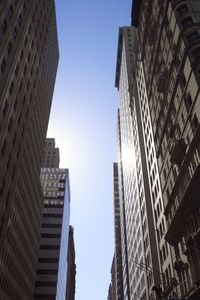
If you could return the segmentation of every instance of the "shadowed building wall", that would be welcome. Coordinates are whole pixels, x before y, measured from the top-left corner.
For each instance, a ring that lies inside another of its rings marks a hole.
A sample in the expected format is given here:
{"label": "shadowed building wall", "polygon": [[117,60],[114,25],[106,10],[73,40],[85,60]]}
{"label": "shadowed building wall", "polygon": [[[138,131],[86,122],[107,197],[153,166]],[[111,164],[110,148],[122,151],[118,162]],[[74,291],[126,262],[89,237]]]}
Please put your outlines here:
{"label": "shadowed building wall", "polygon": [[68,247],[68,267],[67,280],[66,299],[67,300],[74,300],[75,298],[75,292],[76,276],[76,272],[75,255],[74,236],[74,230],[72,226],[70,224],[69,228],[69,232]]}
{"label": "shadowed building wall", "polygon": [[[137,27],[134,71],[143,117],[143,128],[146,135],[146,148],[153,191],[153,200],[159,247],[159,253],[162,277],[161,286],[159,290],[160,297],[166,299],[170,297],[177,299],[200,299],[200,257],[199,253],[200,245],[200,204],[199,200],[200,168],[200,57],[200,31],[199,27],[200,17],[200,2],[196,0],[184,1],[170,0],[166,1],[152,0],[141,1],[133,0],[132,24]],[[158,184],[154,185],[156,180]]]}
{"label": "shadowed building wall", "polygon": [[43,147],[46,135],[53,92],[58,61],[58,46],[56,26],[55,5],[53,0],[41,1],[21,1],[15,0],[13,1],[1,1],[0,6],[0,121],[0,245],[0,299],[9,300],[13,299],[22,300],[31,299],[33,294],[38,252],[38,245],[40,234],[40,225],[43,201],[43,197],[40,180],[40,173]]}

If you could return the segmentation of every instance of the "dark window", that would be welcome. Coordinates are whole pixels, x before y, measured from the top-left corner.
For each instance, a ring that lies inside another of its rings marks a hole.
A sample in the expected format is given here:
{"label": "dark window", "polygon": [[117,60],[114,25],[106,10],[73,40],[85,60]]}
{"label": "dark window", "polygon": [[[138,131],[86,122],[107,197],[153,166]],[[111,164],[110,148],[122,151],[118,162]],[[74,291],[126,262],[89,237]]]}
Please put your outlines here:
{"label": "dark window", "polygon": [[55,294],[34,294],[34,297],[32,298],[37,299],[42,299],[42,300],[46,299],[51,300],[55,300]]}
{"label": "dark window", "polygon": [[186,80],[184,75],[182,72],[180,75],[180,82],[182,87],[184,88],[186,84]]}
{"label": "dark window", "polygon": [[45,250],[49,249],[54,250],[59,250],[60,248],[60,246],[58,245],[40,245],[40,249]]}
{"label": "dark window", "polygon": [[189,94],[183,99],[185,99],[185,103],[187,111],[188,113],[192,105],[192,99],[190,94]]}
{"label": "dark window", "polygon": [[1,72],[3,73],[5,69],[6,63],[4,58],[3,57],[1,64]]}
{"label": "dark window", "polygon": [[8,126],[8,131],[10,132],[12,128],[12,125],[13,121],[11,116]]}
{"label": "dark window", "polygon": [[16,39],[17,35],[17,28],[15,27],[13,32],[13,36],[14,40]]}
{"label": "dark window", "polygon": [[12,94],[14,87],[14,85],[13,80],[10,85],[9,90],[10,96]]}
{"label": "dark window", "polygon": [[24,53],[22,49],[20,54],[20,58],[21,62],[24,56]]}
{"label": "dark window", "polygon": [[35,286],[39,286],[43,287],[44,286],[53,287],[57,285],[57,282],[50,282],[40,281],[36,281]]}
{"label": "dark window", "polygon": [[[63,204],[45,204],[44,207],[47,208],[63,208]],[[48,160],[47,161],[48,163]]]}
{"label": "dark window", "polygon": [[61,236],[61,234],[52,234],[54,233],[51,234],[45,233],[40,235],[42,236],[40,237],[45,238],[60,238]]}
{"label": "dark window", "polygon": [[13,9],[12,5],[11,5],[8,10],[9,16],[12,17],[13,13]]}
{"label": "dark window", "polygon": [[199,124],[198,119],[195,113],[192,120],[192,127],[195,132],[196,130],[197,129]]}
{"label": "dark window", "polygon": [[63,215],[61,214],[43,214],[43,217],[49,217],[58,218],[62,218]]}
{"label": "dark window", "polygon": [[20,26],[22,22],[22,18],[21,13],[18,18],[18,23]]}
{"label": "dark window", "polygon": [[8,44],[7,49],[8,53],[10,54],[10,53],[12,49],[12,45],[11,40]]}
{"label": "dark window", "polygon": [[15,76],[18,76],[19,70],[19,66],[18,63],[15,69]]}
{"label": "dark window", "polygon": [[7,24],[6,19],[5,19],[2,24],[2,28],[3,32],[6,32],[7,26]]}
{"label": "dark window", "polygon": [[63,226],[60,224],[42,224],[42,227],[47,228],[60,228]]}
{"label": "dark window", "polygon": [[48,270],[42,269],[38,269],[37,272],[37,274],[57,274],[58,270],[56,269],[46,269]]}
{"label": "dark window", "polygon": [[3,156],[5,153],[6,146],[7,144],[6,140],[4,140],[1,150],[1,155]]}
{"label": "dark window", "polygon": [[23,12],[25,13],[27,7],[25,2],[24,4],[23,7]]}
{"label": "dark window", "polygon": [[58,263],[59,259],[58,261],[58,258],[40,258],[39,257],[38,262],[44,263],[42,262],[53,263]]}

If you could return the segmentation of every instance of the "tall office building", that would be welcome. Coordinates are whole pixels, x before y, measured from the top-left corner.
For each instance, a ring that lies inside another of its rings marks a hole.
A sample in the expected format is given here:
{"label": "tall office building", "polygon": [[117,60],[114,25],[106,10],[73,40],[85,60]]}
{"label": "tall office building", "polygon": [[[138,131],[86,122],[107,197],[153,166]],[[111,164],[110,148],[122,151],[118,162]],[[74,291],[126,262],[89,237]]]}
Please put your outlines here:
{"label": "tall office building", "polygon": [[108,296],[107,299],[110,300],[114,300],[118,299],[117,296],[117,290],[116,283],[117,285],[116,278],[116,270],[115,255],[113,257],[111,269],[110,274],[111,272],[111,282],[109,286],[108,292]]}
{"label": "tall office building", "polygon": [[111,283],[109,286],[108,293],[108,295],[107,300],[113,300],[112,287]]}
{"label": "tall office building", "polygon": [[[41,180],[44,196],[43,212],[41,228],[40,247],[38,259],[37,273],[36,277],[35,286],[34,299],[42,299],[65,300],[67,285],[68,259],[68,249],[69,227],[70,203],[70,197],[69,176],[68,169],[64,169],[58,168],[59,164],[57,161],[57,167],[54,163],[54,168],[41,168]],[[55,143],[54,139],[47,139],[45,146],[47,153],[44,153],[44,157],[48,157],[49,148],[48,146],[52,141],[55,149]],[[52,162],[47,162],[47,164],[55,162],[53,155],[52,158]]]}
{"label": "tall office building", "polygon": [[116,285],[115,283],[116,289],[116,293],[115,291],[116,296],[116,300],[122,300],[124,299],[123,288],[123,278],[122,273],[123,275],[122,266],[122,253],[121,232],[121,227],[120,206],[119,187],[118,168],[118,164],[114,162],[113,167],[113,171],[114,191],[114,223],[115,243],[115,253],[114,257],[115,269],[115,279]]}
{"label": "tall office building", "polygon": [[68,263],[67,278],[67,279],[66,300],[75,300],[76,274],[75,254],[74,235],[74,230],[72,226],[70,224],[69,229],[68,250],[68,255],[67,259]]}
{"label": "tall office building", "polygon": [[40,180],[40,172],[43,146],[46,135],[57,67],[58,61],[58,45],[56,28],[55,5],[53,0],[38,1],[40,0],[30,1],[9,0],[0,2],[0,122],[0,246],[0,299],[7,300],[15,299],[20,300],[31,299],[33,293],[38,252],[38,244],[40,236],[40,223],[42,210],[43,198]]}
{"label": "tall office building", "polygon": [[55,139],[53,138],[47,138],[45,142],[45,144],[43,152],[42,164],[42,168],[58,168],[60,159],[59,154],[59,149],[55,147]]}
{"label": "tall office building", "polygon": [[134,48],[135,30],[130,27],[124,27],[119,29],[119,36],[116,75],[116,86],[119,91],[119,105],[118,128],[119,160],[119,185],[120,189],[119,194],[121,203],[122,229],[122,236],[125,230],[125,241],[122,240],[122,251],[123,273],[124,279],[126,276],[128,280],[124,281],[124,298],[127,299],[153,299],[154,295],[153,289],[160,284],[160,273],[158,255],[158,249],[156,239],[156,233],[154,229],[154,217],[151,196],[150,184],[146,162],[146,155],[144,145],[144,134],[142,130],[141,117],[141,113],[138,101],[137,92],[133,87],[132,72],[134,53]]}
{"label": "tall office building", "polygon": [[[160,252],[160,260],[163,277],[160,292],[162,298],[170,295],[176,299],[200,299],[200,241],[199,237],[200,227],[199,177],[200,155],[199,123],[200,117],[200,31],[199,27],[200,17],[200,2],[195,0],[182,1],[168,0],[163,1],[155,0],[140,1],[136,0],[133,2],[132,25],[136,27],[136,42],[137,47],[134,57],[134,78],[138,91],[143,118],[143,130],[147,132],[146,145],[146,150],[150,165],[150,178],[159,176],[161,185],[162,197],[158,194],[158,189],[153,186],[154,198],[154,207]],[[168,241],[170,248],[164,241],[163,237]]]}

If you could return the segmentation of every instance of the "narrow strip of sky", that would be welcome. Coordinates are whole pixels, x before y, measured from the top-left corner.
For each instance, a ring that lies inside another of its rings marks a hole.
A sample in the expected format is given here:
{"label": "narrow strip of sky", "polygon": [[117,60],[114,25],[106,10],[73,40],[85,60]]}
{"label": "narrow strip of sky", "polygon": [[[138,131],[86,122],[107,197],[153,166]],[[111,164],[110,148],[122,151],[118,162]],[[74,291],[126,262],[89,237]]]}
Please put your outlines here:
{"label": "narrow strip of sky", "polygon": [[56,145],[60,148],[61,162],[61,167],[68,167],[70,171],[71,189],[71,223],[74,227],[75,233],[76,260],[77,268],[76,300],[98,300],[107,299],[107,292],[110,280],[110,271],[114,247],[113,242],[113,191],[112,164],[116,159],[116,128],[118,97],[114,87],[115,70],[117,50],[118,28],[130,24],[131,0],[56,0],[58,30],[60,53],[60,60],[48,133],[48,137],[56,137]]}

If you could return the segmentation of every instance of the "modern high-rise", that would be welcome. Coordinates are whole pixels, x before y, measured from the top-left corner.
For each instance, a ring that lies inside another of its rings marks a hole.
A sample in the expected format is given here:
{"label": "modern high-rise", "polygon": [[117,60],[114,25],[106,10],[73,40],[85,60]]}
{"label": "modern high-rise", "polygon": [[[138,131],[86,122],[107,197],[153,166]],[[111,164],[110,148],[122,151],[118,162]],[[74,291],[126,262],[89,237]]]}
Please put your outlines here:
{"label": "modern high-rise", "polygon": [[[196,0],[162,0],[150,0],[140,1],[133,1],[132,22],[136,32],[133,71],[133,80],[137,88],[142,115],[143,130],[146,134],[145,145],[149,166],[149,176],[152,181],[153,203],[158,238],[159,252],[162,280],[159,293],[161,298],[170,296],[176,299],[200,299],[200,241],[199,237],[200,227],[200,214],[199,189],[200,179],[199,175],[200,165],[200,140],[199,136],[200,128],[199,124],[200,116],[200,2]],[[154,290],[158,292],[158,286]]]}
{"label": "modern high-rise", "polygon": [[141,113],[138,101],[137,90],[134,89],[132,77],[132,71],[135,47],[134,41],[135,39],[135,32],[134,28],[128,27],[123,27],[119,29],[118,49],[116,75],[116,79],[115,84],[119,92],[118,134],[118,148],[119,156],[118,161],[119,173],[119,191],[121,210],[122,235],[126,236],[122,240],[122,254],[124,287],[124,299],[153,299],[154,295],[154,287],[160,285],[160,273],[158,255],[157,239],[154,224],[154,219],[153,208],[151,198],[151,184],[149,180],[144,143],[145,136],[142,128],[141,117]]}
{"label": "modern high-rise", "polygon": [[[35,290],[33,299],[64,300],[66,299],[68,265],[68,250],[69,228],[70,204],[70,197],[69,174],[68,169],[60,169],[58,160],[56,166],[54,157],[50,155],[53,162],[47,161],[47,164],[54,162],[54,168],[45,167],[41,169],[41,182],[44,196],[43,211],[40,235],[40,247],[38,258],[37,273],[35,283]],[[48,156],[49,149],[48,145],[52,142],[54,146],[50,148],[55,150],[55,143],[54,139],[47,139],[45,145],[45,149],[48,153],[44,153],[44,157]]]}
{"label": "modern high-rise", "polygon": [[75,300],[75,296],[76,280],[76,273],[75,254],[74,235],[74,230],[72,226],[70,224],[69,229],[68,250],[68,255],[67,259],[68,263],[67,278],[66,298],[66,300]]}
{"label": "modern high-rise", "polygon": [[33,294],[38,252],[38,244],[40,236],[40,224],[43,201],[43,195],[40,180],[40,173],[43,147],[46,135],[58,61],[58,46],[56,26],[55,5],[54,0],[36,1],[26,0],[22,1],[16,0],[9,0],[0,2],[0,246],[0,299],[7,300],[15,299],[20,300],[31,299]]}

